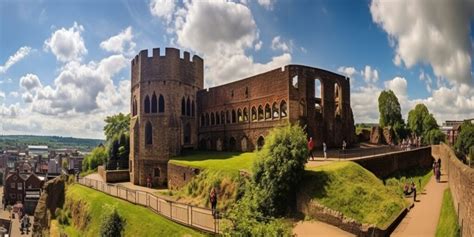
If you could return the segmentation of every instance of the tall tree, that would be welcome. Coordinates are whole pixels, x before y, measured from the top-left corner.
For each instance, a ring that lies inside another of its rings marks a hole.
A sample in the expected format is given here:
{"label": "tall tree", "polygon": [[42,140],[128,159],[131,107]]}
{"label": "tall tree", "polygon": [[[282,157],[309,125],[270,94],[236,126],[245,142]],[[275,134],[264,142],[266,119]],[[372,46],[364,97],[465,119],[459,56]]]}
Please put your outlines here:
{"label": "tall tree", "polygon": [[418,136],[421,136],[425,131],[423,127],[423,122],[425,118],[429,115],[429,112],[427,108],[424,104],[417,104],[414,109],[410,110],[408,114],[408,126],[412,132]]}
{"label": "tall tree", "polygon": [[106,124],[104,127],[104,132],[106,137],[106,141],[109,142],[115,137],[113,136],[119,136],[122,134],[128,134],[129,132],[130,120],[130,114],[125,115],[121,113],[111,116],[107,116],[105,120]]}
{"label": "tall tree", "polygon": [[465,121],[461,126],[461,130],[456,140],[456,142],[454,146],[456,150],[464,155],[468,155],[469,153],[469,149],[474,146],[474,126],[471,122]]}
{"label": "tall tree", "polygon": [[381,93],[378,99],[378,104],[380,117],[379,120],[379,125],[382,127],[388,126],[392,126],[404,124],[401,113],[401,108],[398,99],[392,90],[385,90],[381,92]]}

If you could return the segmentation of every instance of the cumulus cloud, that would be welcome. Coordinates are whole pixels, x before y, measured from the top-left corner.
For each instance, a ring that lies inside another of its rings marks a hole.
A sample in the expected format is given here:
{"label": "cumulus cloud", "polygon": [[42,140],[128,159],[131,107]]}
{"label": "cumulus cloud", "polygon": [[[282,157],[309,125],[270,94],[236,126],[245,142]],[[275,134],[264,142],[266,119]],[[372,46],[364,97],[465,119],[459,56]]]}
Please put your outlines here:
{"label": "cumulus cloud", "polygon": [[23,59],[24,58],[31,52],[31,48],[27,46],[24,46],[17,50],[17,52],[13,55],[11,55],[5,63],[4,65],[0,66],[0,74],[4,73],[12,66]]}
{"label": "cumulus cloud", "polygon": [[174,12],[176,5],[176,1],[174,0],[151,0],[149,4],[149,8],[152,15],[164,19],[168,22],[171,21],[173,12]]}
{"label": "cumulus cloud", "polygon": [[[184,7],[176,10],[174,19],[170,24],[173,28],[172,32],[175,34],[177,46],[196,52],[205,59],[206,86],[213,86],[249,76],[282,66],[291,62],[291,54],[285,52],[278,56],[273,57],[270,61],[262,63],[255,63],[253,57],[246,54],[246,50],[254,48],[257,50],[261,47],[261,40],[259,40],[259,31],[252,14],[250,10],[247,6],[239,3],[220,0],[218,1],[199,1],[185,2]],[[213,24],[218,21],[220,24]]]}
{"label": "cumulus cloud", "polygon": [[428,63],[433,69],[434,74],[438,77],[443,77],[452,81],[471,84],[472,82],[471,62],[472,46],[470,34],[471,26],[471,20],[474,15],[474,2],[468,0],[438,1],[434,4],[431,0],[410,1],[408,0],[394,1],[373,0],[370,5],[370,10],[373,21],[379,25],[389,36],[391,44],[395,49],[394,63],[399,66],[403,64],[409,69],[418,63]]}
{"label": "cumulus cloud", "polygon": [[356,75],[357,75],[358,72],[357,71],[354,67],[348,67],[342,66],[338,68],[337,71],[341,73],[350,78],[352,78]]}
{"label": "cumulus cloud", "polygon": [[398,98],[403,97],[407,97],[407,81],[405,78],[397,76],[391,80],[387,81],[384,82],[385,87],[388,89],[392,90]]}
{"label": "cumulus cloud", "polygon": [[100,43],[100,47],[105,50],[109,52],[118,53],[126,53],[127,55],[131,55],[135,54],[134,49],[136,45],[133,41],[133,37],[132,28],[133,27],[129,26],[117,35],[113,36],[106,40]]}
{"label": "cumulus cloud", "polygon": [[84,27],[74,22],[73,26],[68,29],[62,28],[52,33],[51,37],[44,42],[44,46],[45,50],[50,50],[56,56],[57,60],[64,62],[73,61],[73,60],[80,61],[82,56],[86,54],[87,52],[81,33],[84,31]]}
{"label": "cumulus cloud", "polygon": [[293,43],[291,42],[293,41],[286,42],[282,41],[280,36],[277,36],[272,39],[272,41],[271,46],[272,50],[280,50],[284,52],[291,52]]}
{"label": "cumulus cloud", "polygon": [[365,82],[369,83],[373,83],[377,82],[379,78],[378,71],[375,69],[372,70],[371,66],[366,65],[363,71],[360,72],[363,77]]}
{"label": "cumulus cloud", "polygon": [[273,10],[273,7],[276,1],[277,0],[259,0],[257,1],[259,5],[263,6],[265,9],[269,10]]}
{"label": "cumulus cloud", "polygon": [[37,75],[33,74],[26,74],[26,75],[20,78],[20,86],[28,91],[43,87]]}

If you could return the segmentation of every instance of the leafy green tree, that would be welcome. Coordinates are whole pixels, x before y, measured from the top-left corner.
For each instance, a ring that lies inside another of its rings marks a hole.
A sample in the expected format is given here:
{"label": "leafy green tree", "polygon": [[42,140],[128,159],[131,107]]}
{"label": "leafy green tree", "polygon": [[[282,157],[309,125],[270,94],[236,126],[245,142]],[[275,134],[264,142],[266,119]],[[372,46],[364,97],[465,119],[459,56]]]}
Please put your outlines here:
{"label": "leafy green tree", "polygon": [[469,149],[474,146],[474,124],[471,123],[467,121],[461,125],[461,130],[456,140],[456,142],[454,146],[456,150],[464,155],[468,155],[469,153]]}
{"label": "leafy green tree", "polygon": [[398,123],[400,127],[402,124],[404,127],[404,122],[402,118],[401,112],[401,108],[398,99],[392,90],[383,90],[379,96],[378,101],[379,115],[380,113],[379,123],[380,127],[393,126]]}
{"label": "leafy green tree", "polygon": [[286,212],[289,204],[295,202],[294,198],[297,185],[301,179],[307,159],[308,155],[306,135],[302,128],[297,125],[287,125],[287,126],[273,129],[267,137],[265,144],[262,149],[258,152],[258,158],[253,169],[253,183],[258,193],[257,203],[260,211],[267,216],[281,216]]}
{"label": "leafy green tree", "polygon": [[424,120],[429,114],[429,112],[427,108],[424,104],[417,104],[414,109],[410,110],[408,114],[408,126],[412,132],[418,136],[422,136],[425,131],[423,127]]}
{"label": "leafy green tree", "polygon": [[424,117],[423,122],[423,129],[424,133],[426,133],[432,130],[438,129],[439,127],[436,120],[432,114],[428,114],[428,115]]}
{"label": "leafy green tree", "polygon": [[90,154],[86,155],[83,161],[83,171],[94,170],[100,165],[104,164],[104,163],[107,159],[108,155],[106,150],[104,146],[99,146],[95,148],[94,148]]}
{"label": "leafy green tree", "polygon": [[432,129],[425,133],[423,137],[424,141],[424,143],[429,144],[439,144],[440,142],[444,142],[446,137],[445,135],[440,129],[436,128],[437,129]]}
{"label": "leafy green tree", "polygon": [[104,237],[117,236],[123,236],[123,234],[125,223],[125,219],[119,215],[119,214],[115,206],[105,205],[104,206],[104,210],[105,208],[104,215],[103,213],[101,222],[100,231],[100,236]]}
{"label": "leafy green tree", "polygon": [[115,137],[113,136],[119,136],[124,133],[128,134],[129,132],[130,120],[130,114],[125,115],[121,113],[111,116],[107,116],[105,120],[106,124],[104,127],[104,132],[106,137],[106,141],[109,142]]}

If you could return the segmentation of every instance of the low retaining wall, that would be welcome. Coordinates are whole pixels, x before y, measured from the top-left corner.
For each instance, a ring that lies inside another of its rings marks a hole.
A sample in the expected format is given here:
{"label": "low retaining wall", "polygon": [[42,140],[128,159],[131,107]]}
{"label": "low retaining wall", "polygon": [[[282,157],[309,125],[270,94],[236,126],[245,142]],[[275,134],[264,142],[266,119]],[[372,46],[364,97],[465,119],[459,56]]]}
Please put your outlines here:
{"label": "low retaining wall", "polygon": [[436,159],[441,158],[442,171],[447,172],[449,186],[452,194],[455,208],[458,215],[458,221],[461,228],[462,236],[467,237],[474,237],[474,169],[470,168],[462,163],[456,156],[451,148],[445,144],[434,146],[432,151],[433,155]]}
{"label": "low retaining wall", "polygon": [[131,181],[130,180],[130,175],[129,170],[105,170],[104,166],[99,166],[98,168],[98,172],[101,177],[108,183],[127,182]]}
{"label": "low retaining wall", "polygon": [[167,170],[168,176],[168,188],[171,189],[179,189],[183,187],[194,177],[200,173],[202,171],[198,168],[191,167],[170,163],[169,161]]}
{"label": "low retaining wall", "polygon": [[428,168],[432,167],[433,159],[431,152],[431,147],[423,147],[405,151],[399,151],[376,155],[350,159],[373,173],[380,178],[384,178],[392,174],[397,171],[408,170],[408,169],[421,167],[422,168]]}

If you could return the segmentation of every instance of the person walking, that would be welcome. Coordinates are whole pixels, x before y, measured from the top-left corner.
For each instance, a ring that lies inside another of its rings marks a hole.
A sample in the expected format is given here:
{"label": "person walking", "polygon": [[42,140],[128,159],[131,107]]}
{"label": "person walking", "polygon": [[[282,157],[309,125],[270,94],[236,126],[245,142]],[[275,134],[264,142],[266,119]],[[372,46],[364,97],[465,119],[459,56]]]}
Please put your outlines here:
{"label": "person walking", "polygon": [[215,188],[213,187],[211,190],[209,197],[209,198],[211,205],[212,214],[214,218],[216,218],[216,214],[217,200],[217,196]]}
{"label": "person walking", "polygon": [[310,137],[307,146],[308,144],[308,150],[310,154],[311,158],[311,160],[314,160],[313,150],[314,148],[314,143],[312,137]]}
{"label": "person walking", "polygon": [[439,157],[438,159],[437,163],[438,161],[438,166],[441,171],[441,160]]}
{"label": "person walking", "polygon": [[327,153],[326,150],[327,152],[327,147],[325,142],[323,142],[323,150],[324,158],[327,159]]}
{"label": "person walking", "polygon": [[413,200],[415,203],[416,199],[416,186],[414,182],[415,181],[412,181],[411,186],[411,191],[413,194]]}
{"label": "person walking", "polygon": [[441,171],[439,165],[435,166],[437,167],[436,170],[436,177],[438,184],[440,181]]}
{"label": "person walking", "polygon": [[345,152],[347,144],[345,140],[343,140],[342,145],[342,149],[344,155],[345,153]]}
{"label": "person walking", "polygon": [[147,186],[148,188],[152,188],[151,175],[150,173],[147,177],[146,182],[147,182]]}

